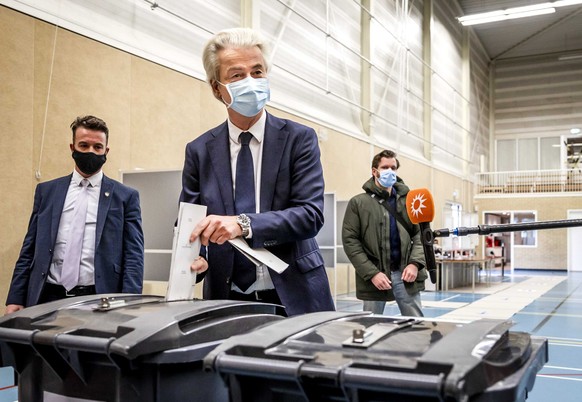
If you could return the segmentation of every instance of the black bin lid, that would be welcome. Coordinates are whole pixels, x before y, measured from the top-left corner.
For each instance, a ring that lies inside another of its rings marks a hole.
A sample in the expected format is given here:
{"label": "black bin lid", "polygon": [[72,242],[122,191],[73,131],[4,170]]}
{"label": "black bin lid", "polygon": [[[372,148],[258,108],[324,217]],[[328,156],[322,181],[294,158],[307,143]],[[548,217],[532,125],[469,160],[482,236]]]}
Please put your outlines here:
{"label": "black bin lid", "polygon": [[187,348],[200,348],[203,353],[230,336],[246,332],[264,323],[283,318],[283,307],[271,304],[223,300],[189,300],[166,302],[163,297],[126,294],[107,294],[76,297],[34,306],[0,318],[0,343],[28,345],[36,350],[46,346],[60,350],[88,352],[132,360],[164,351]]}
{"label": "black bin lid", "polygon": [[[514,399],[532,385],[536,374],[547,360],[547,340],[534,340],[526,333],[509,331],[512,322],[486,319],[469,322],[455,322],[437,319],[381,316],[364,313],[325,312],[295,317],[266,325],[252,332],[226,340],[208,354],[204,361],[204,368],[237,378],[243,383],[250,378],[268,377],[301,387],[301,393],[317,395],[321,393],[323,384],[335,384],[337,389],[367,390],[387,395],[415,395],[443,400],[461,400],[488,392],[495,392],[498,401]],[[268,384],[256,380],[253,384]]]}

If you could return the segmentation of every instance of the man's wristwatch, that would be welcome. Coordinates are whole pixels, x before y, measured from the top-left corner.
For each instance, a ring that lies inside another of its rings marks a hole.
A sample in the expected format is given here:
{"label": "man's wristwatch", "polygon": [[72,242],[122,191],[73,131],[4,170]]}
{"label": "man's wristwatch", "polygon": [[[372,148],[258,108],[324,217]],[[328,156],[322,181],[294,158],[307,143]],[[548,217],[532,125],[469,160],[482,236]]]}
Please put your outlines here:
{"label": "man's wristwatch", "polygon": [[241,227],[242,231],[242,237],[245,238],[249,235],[250,231],[250,227],[251,221],[249,217],[245,214],[241,214],[237,216],[237,224]]}

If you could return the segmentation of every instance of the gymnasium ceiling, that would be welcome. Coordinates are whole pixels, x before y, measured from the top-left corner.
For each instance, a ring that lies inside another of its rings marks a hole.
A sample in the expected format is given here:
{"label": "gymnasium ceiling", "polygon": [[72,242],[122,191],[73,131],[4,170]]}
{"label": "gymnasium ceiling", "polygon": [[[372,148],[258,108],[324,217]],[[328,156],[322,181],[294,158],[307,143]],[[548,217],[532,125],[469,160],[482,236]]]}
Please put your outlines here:
{"label": "gymnasium ceiling", "polygon": [[[541,55],[555,54],[557,58],[566,55],[578,55],[582,58],[582,5],[575,5],[556,8],[556,13],[471,26],[482,42],[490,58],[494,60]],[[549,2],[549,0],[458,0],[465,15],[485,12],[515,7],[519,7]]]}

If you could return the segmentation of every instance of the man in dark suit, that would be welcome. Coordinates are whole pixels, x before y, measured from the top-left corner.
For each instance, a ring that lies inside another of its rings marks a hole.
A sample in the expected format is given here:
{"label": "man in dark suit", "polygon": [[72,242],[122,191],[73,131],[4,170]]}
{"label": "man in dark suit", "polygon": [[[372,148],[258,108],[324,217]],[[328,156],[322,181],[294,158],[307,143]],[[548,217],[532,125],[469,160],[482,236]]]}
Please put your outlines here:
{"label": "man in dark suit", "polygon": [[[322,256],[314,238],[323,225],[323,202],[324,184],[317,137],[313,129],[292,121],[280,119],[264,111],[264,105],[269,100],[268,71],[264,42],[257,33],[250,29],[238,28],[217,33],[205,46],[203,60],[209,83],[216,98],[227,106],[229,120],[205,133],[187,145],[186,150],[181,201],[207,205],[208,216],[194,229],[190,241],[200,238],[203,247],[200,255],[190,268],[204,276],[204,297],[210,299],[257,300],[283,304],[288,315],[319,311],[335,310]],[[265,248],[290,265],[281,275],[263,264],[252,264],[227,242],[237,237],[243,237],[252,248]]]}
{"label": "man in dark suit", "polygon": [[[141,293],[143,283],[144,243],[138,192],[104,175],[100,167],[105,163],[108,150],[108,129],[105,121],[93,116],[84,116],[76,119],[71,125],[73,142],[69,146],[76,164],[72,174],[37,185],[33,209],[19,258],[16,264],[6,304],[6,314],[11,313],[30,306],[71,296],[107,293]],[[69,236],[77,226],[77,234]],[[71,266],[71,274],[64,272]],[[79,247],[74,247],[76,238]]]}

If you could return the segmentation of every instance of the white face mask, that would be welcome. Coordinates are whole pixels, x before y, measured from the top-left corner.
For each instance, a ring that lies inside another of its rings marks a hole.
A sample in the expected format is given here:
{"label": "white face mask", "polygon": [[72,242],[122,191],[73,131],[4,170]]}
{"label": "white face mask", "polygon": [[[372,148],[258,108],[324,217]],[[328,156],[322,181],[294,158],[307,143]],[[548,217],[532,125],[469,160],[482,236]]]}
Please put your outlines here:
{"label": "white face mask", "polygon": [[231,103],[225,105],[242,115],[248,117],[253,117],[260,113],[264,106],[270,99],[270,92],[269,83],[267,78],[253,78],[249,76],[242,80],[233,82],[225,85],[217,81],[220,85],[225,86],[231,98]]}

